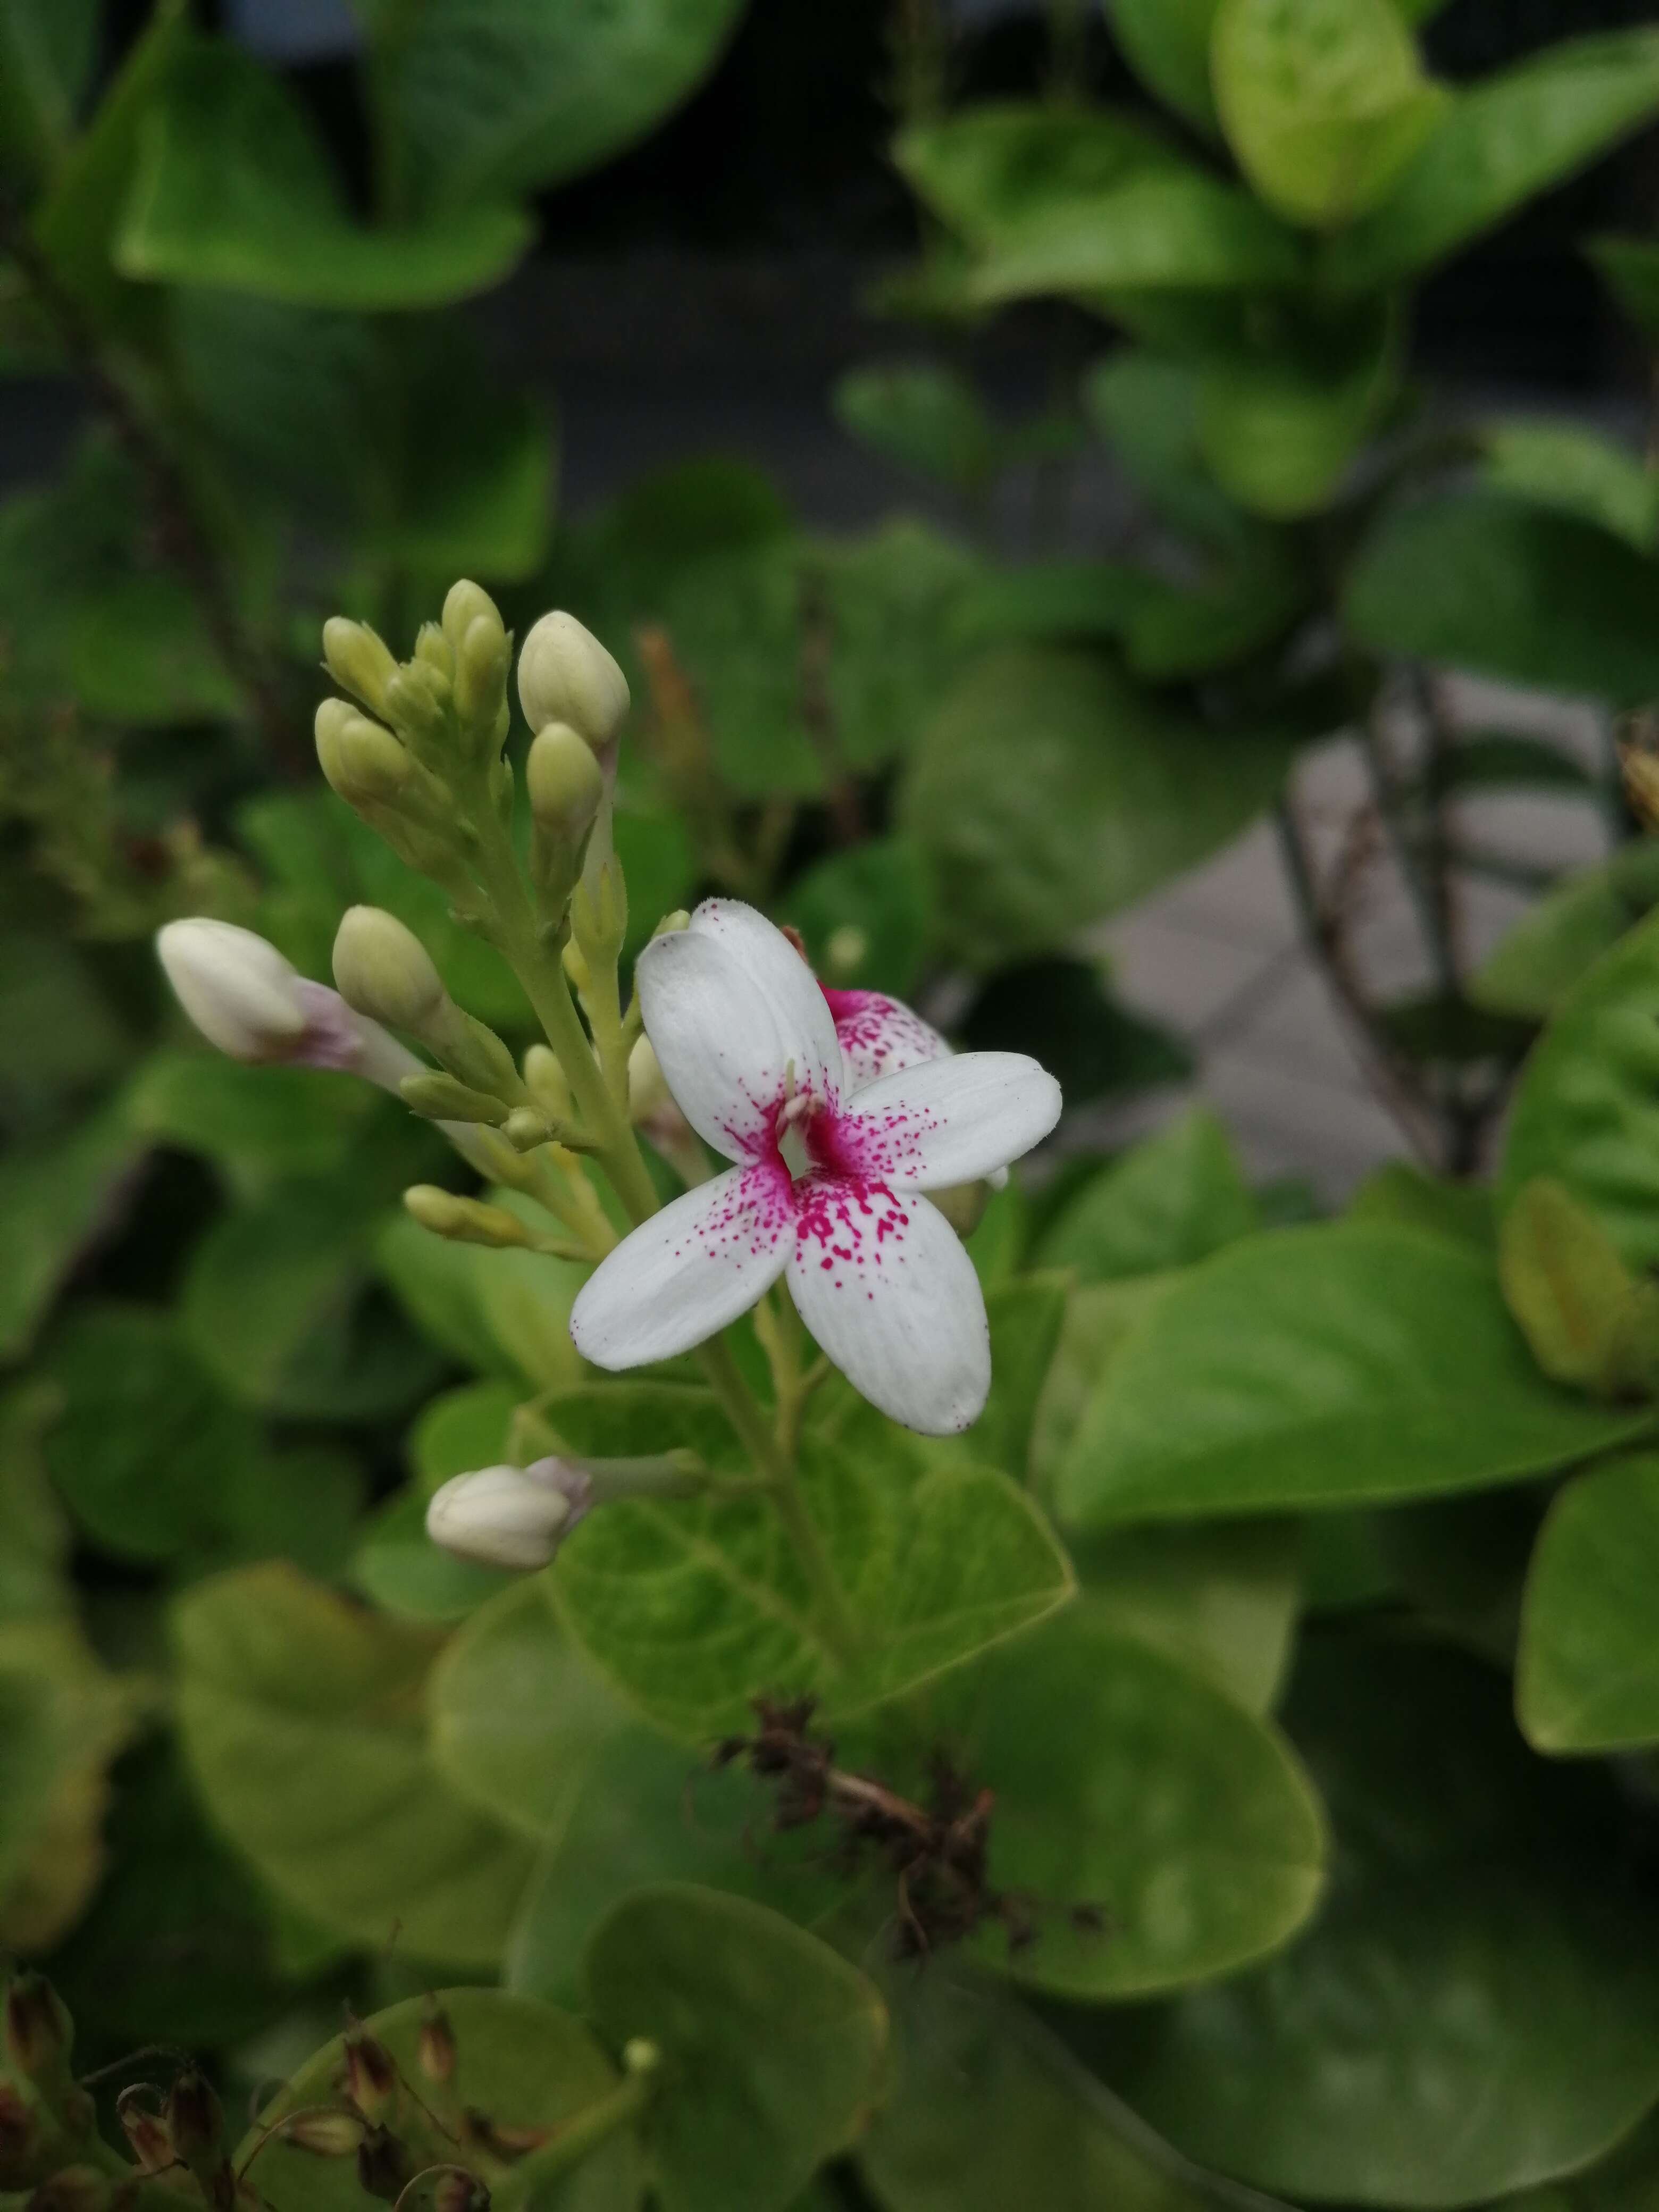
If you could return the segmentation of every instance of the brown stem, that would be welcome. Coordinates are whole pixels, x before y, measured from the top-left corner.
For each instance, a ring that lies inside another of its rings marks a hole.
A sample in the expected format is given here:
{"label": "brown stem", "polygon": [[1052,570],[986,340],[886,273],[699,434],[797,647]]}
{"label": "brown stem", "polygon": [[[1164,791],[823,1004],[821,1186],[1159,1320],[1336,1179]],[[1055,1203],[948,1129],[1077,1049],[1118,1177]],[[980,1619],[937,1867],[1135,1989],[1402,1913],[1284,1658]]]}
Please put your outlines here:
{"label": "brown stem", "polygon": [[244,693],[250,716],[270,753],[288,773],[297,775],[310,766],[310,746],[297,742],[276,672],[241,624],[223,568],[198,518],[187,484],[175,461],[104,357],[96,335],[72,294],[63,286],[15,207],[0,210],[0,235],[46,316],[55,326],[79,374],[144,484],[163,556],[182,578],[197,602],[204,624],[226,670]]}

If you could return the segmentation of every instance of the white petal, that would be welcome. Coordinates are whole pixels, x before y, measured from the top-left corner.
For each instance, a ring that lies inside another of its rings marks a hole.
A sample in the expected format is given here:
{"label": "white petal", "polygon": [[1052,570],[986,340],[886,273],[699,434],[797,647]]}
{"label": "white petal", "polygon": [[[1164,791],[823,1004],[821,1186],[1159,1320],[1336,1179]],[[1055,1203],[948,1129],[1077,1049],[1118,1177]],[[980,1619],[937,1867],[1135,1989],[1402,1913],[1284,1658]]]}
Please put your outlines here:
{"label": "white petal", "polygon": [[823,995],[830,1006],[842,1049],[850,1086],[855,1090],[889,1074],[951,1054],[951,1048],[944,1037],[903,1002],[876,992],[826,989]]}
{"label": "white petal", "polygon": [[916,1192],[830,1177],[815,1177],[795,1187],[801,1218],[788,1277],[797,1309],[820,1348],[865,1397],[895,1420],[927,1434],[952,1434],[969,1426],[983,1409],[991,1375],[988,1320],[979,1279],[963,1245],[939,1211]]}
{"label": "white petal", "polygon": [[157,952],[173,991],[189,1018],[207,1040],[228,1056],[249,1062],[284,1059],[304,1036],[307,1018],[297,991],[298,974],[276,947],[253,932],[215,919],[196,917],[168,922],[157,934]]}
{"label": "white petal", "polygon": [[1025,1153],[1054,1127],[1062,1109],[1060,1086],[1038,1062],[1023,1054],[985,1052],[960,1054],[885,1077],[854,1095],[849,1109],[835,1121],[831,1142],[836,1164],[845,1172],[922,1188],[946,1188],[983,1177]]}
{"label": "white petal", "polygon": [[574,1301],[570,1319],[571,1337],[582,1357],[607,1370],[626,1369],[675,1356],[701,1343],[753,1305],[782,1272],[793,1245],[794,1218],[789,1179],[781,1167],[763,1165],[729,1171],[684,1194],[635,1231],[601,1264]]}
{"label": "white petal", "polygon": [[[832,1021],[811,972],[781,933],[747,908],[711,901],[697,915],[718,912],[722,921],[656,938],[641,954],[635,972],[644,1024],[672,1096],[698,1134],[727,1158],[740,1159],[769,1149],[790,1069],[795,1088],[833,1106],[839,1096],[841,1054]],[[724,917],[746,915],[782,948],[782,962],[747,924],[732,927]]]}
{"label": "white petal", "polygon": [[562,1535],[578,1514],[569,1498],[532,1473],[507,1465],[498,1465],[455,1477],[443,1484],[429,1500],[425,1523],[433,1542],[456,1555],[492,1565],[530,1571],[546,1565],[553,1556]]}

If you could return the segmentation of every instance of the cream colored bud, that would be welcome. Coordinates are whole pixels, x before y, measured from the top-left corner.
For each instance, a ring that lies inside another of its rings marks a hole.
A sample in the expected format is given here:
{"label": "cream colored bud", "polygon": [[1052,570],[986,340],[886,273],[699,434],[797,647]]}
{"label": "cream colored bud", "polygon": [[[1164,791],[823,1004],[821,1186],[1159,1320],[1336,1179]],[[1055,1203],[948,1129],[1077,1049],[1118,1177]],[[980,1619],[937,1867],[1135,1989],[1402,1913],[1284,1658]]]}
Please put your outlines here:
{"label": "cream colored bud", "polygon": [[384,804],[394,799],[410,778],[412,765],[404,748],[390,730],[357,713],[343,701],[331,698],[319,704],[314,723],[317,753],[325,778],[334,790],[353,805]]}
{"label": "cream colored bud", "polygon": [[198,1031],[222,1052],[240,1061],[257,1062],[285,1057],[299,1045],[307,1029],[307,1012],[299,989],[298,973],[274,945],[249,930],[211,918],[189,918],[169,922],[157,933],[157,952],[174,994]]}
{"label": "cream colored bud", "polygon": [[417,1185],[404,1190],[403,1202],[410,1217],[432,1233],[451,1240],[482,1245],[495,1249],[533,1249],[537,1241],[525,1225],[504,1208],[482,1201],[468,1199],[434,1186]]}
{"label": "cream colored bud", "polygon": [[374,629],[339,616],[326,620],[322,632],[325,663],[336,681],[378,714],[384,714],[386,687],[398,665],[388,647]]}
{"label": "cream colored bud", "polygon": [[431,738],[441,733],[452,690],[450,680],[443,672],[422,662],[412,662],[399,667],[386,686],[386,711],[395,725],[417,737]]}
{"label": "cream colored bud", "polygon": [[544,1043],[534,1043],[526,1049],[523,1063],[523,1078],[532,1098],[549,1120],[558,1121],[570,1119],[574,1109],[568,1081],[555,1054]]}
{"label": "cream colored bud", "polygon": [[630,705],[628,684],[616,659],[572,614],[556,611],[543,616],[529,630],[519,661],[519,694],[524,712],[532,732],[556,722],[569,723],[597,750],[617,736]]}
{"label": "cream colored bud", "polygon": [[564,721],[554,721],[543,727],[532,744],[526,762],[526,787],[534,823],[544,836],[564,847],[578,846],[593,824],[604,796],[604,776],[593,753],[577,730]]}
{"label": "cream colored bud", "polygon": [[492,746],[498,746],[497,725],[505,708],[511,643],[493,608],[488,615],[477,616],[465,631],[457,650],[455,697],[458,714],[470,726],[485,725]]}
{"label": "cream colored bud", "polygon": [[667,1110],[678,1113],[649,1038],[641,1034],[631,1049],[628,1065],[629,1090],[628,1097],[629,1117],[635,1127],[646,1127]]}
{"label": "cream colored bud", "polygon": [[497,1567],[530,1571],[546,1565],[555,1554],[562,1537],[580,1510],[577,1503],[554,1482],[530,1471],[502,1464],[459,1476],[444,1484],[428,1504],[426,1525],[429,1537],[441,1547],[459,1556]]}
{"label": "cream colored bud", "polygon": [[436,968],[421,942],[395,915],[377,908],[360,904],[348,909],[338,926],[332,952],[332,971],[339,993],[355,1011],[389,1027],[420,1034],[447,1003],[447,994]]}

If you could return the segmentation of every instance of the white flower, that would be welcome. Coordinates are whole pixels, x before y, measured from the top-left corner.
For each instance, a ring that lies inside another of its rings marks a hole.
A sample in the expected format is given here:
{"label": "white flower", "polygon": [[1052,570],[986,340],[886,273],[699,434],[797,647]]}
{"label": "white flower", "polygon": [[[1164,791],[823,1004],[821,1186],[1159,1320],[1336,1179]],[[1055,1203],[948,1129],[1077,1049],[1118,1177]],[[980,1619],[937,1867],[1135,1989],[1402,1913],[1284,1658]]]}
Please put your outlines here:
{"label": "white flower", "polygon": [[591,1499],[591,1481],[581,1468],[555,1458],[546,1458],[523,1468],[501,1464],[457,1476],[442,1485],[429,1501],[425,1522],[429,1537],[440,1547],[460,1557],[495,1566],[529,1571],[548,1565],[563,1538],[587,1510]]}
{"label": "white flower", "polygon": [[674,1098],[702,1139],[738,1165],[672,1203],[636,1231],[602,1264],[576,1299],[570,1328],[579,1351],[595,1364],[617,1370],[667,1358],[703,1341],[748,1309],[787,1271],[795,1304],[820,1347],[866,1397],[896,1420],[931,1434],[966,1428],[983,1408],[991,1374],[984,1304],[972,1262],[939,1212],[921,1194],[983,1177],[1025,1152],[1054,1126],[1062,1103],[1058,1085],[1032,1059],[988,1052],[921,1060],[867,1083],[857,1079],[868,1057],[844,1054],[830,1004],[790,942],[757,912],[737,902],[709,901],[684,931],[656,938],[640,957],[636,979],[645,1026]]}

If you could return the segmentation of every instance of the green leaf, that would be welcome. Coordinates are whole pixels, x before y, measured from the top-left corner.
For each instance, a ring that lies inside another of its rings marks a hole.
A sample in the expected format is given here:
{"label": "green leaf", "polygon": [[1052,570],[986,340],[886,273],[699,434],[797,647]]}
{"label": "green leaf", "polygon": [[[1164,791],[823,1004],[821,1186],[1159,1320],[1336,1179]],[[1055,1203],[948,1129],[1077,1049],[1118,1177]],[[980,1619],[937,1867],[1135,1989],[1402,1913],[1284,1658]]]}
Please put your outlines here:
{"label": "green leaf", "polygon": [[1640,27],[1565,41],[1461,92],[1386,202],[1331,244],[1328,268],[1333,281],[1349,292],[1377,290],[1444,258],[1492,227],[1542,189],[1569,176],[1645,121],[1659,106],[1659,33]]}
{"label": "green leaf", "polygon": [[143,154],[115,247],[116,265],[130,279],[228,288],[301,306],[389,309],[444,305],[490,287],[508,272],[528,244],[531,225],[519,210],[499,204],[460,209],[415,228],[365,228],[346,216],[326,159],[302,112],[276,78],[227,42],[197,40],[179,57],[147,129]]}
{"label": "green leaf", "polygon": [[[893,2076],[859,2154],[878,2200],[890,2212],[1005,2212],[1018,2204],[1040,2205],[1044,2212],[1244,2212],[1238,2191],[1188,2166],[1083,2069],[1048,2026],[1006,1994],[956,1977],[937,1960],[922,1973],[889,1981],[895,2045]],[[1273,2212],[1265,2199],[1253,2198],[1253,2212]]]}
{"label": "green leaf", "polygon": [[[1124,1633],[1085,1601],[1006,1655],[992,1655],[963,1682],[963,1770],[995,1793],[990,1861],[998,1888],[1035,1901],[1033,1941],[1011,1950],[1005,1930],[987,1925],[967,1947],[980,1963],[1050,1992],[1093,1999],[1125,1997],[1225,1973],[1278,1948],[1310,1912],[1321,1889],[1324,1843],[1317,1801],[1282,1739],[1214,1685],[1211,1674],[1180,1664],[1139,1637]],[[1104,1913],[1103,1929],[1074,1925],[1072,1910],[1090,1905]]]}
{"label": "green leaf", "polygon": [[1289,738],[1263,732],[1213,732],[1139,691],[1106,661],[1081,653],[1006,647],[969,669],[921,732],[899,793],[899,819],[936,870],[939,934],[959,962],[983,969],[1049,947],[1080,926],[1124,908],[1225,843],[1273,800],[1291,753]]}
{"label": "green leaf", "polygon": [[1619,849],[1605,861],[1567,876],[1515,926],[1474,976],[1468,988],[1474,1000],[1496,1011],[1542,1019],[1555,1012],[1595,963],[1659,902],[1659,841],[1638,839]]}
{"label": "green leaf", "polygon": [[832,403],[838,421],[853,437],[902,465],[968,494],[979,490],[994,473],[998,459],[998,434],[975,386],[959,373],[930,363],[859,368],[844,374],[833,390]]}
{"label": "green leaf", "polygon": [[61,1618],[70,1611],[72,1602],[65,1576],[70,1544],[70,1528],[48,1480],[43,1449],[44,1430],[61,1409],[53,1387],[25,1383],[0,1396],[0,1627]]}
{"label": "green leaf", "polygon": [[[856,1676],[840,1676],[813,1627],[809,1589],[766,1498],[730,1495],[672,1503],[627,1499],[586,1517],[561,1549],[554,1574],[561,1607],[574,1634],[614,1682],[663,1728],[696,1741],[742,1726],[756,1694],[815,1694],[832,1712],[855,1710],[895,1698],[1045,1616],[1071,1594],[1069,1567],[1034,1505],[1010,1481],[986,1468],[926,1467],[913,1446],[887,1424],[873,1425],[852,1449],[808,1436],[799,1471],[804,1500],[869,1646]],[[633,1454],[689,1445],[717,1470],[743,1464],[709,1395],[679,1385],[635,1385],[559,1393],[542,1404],[549,1434],[575,1452]]]}
{"label": "green leaf", "polygon": [[1184,1271],[1172,1270],[1077,1287],[1071,1297],[1058,1348],[1039,1407],[1033,1443],[1034,1487],[1052,1505],[1055,1477],[1107,1367],[1115,1358],[1145,1315],[1184,1277]]}
{"label": "green leaf", "polygon": [[378,1213],[370,1194],[349,1190],[337,1181],[289,1184],[267,1200],[222,1216],[195,1248],[185,1282],[179,1310],[185,1338],[199,1358],[234,1395],[262,1410],[298,1419],[372,1419],[404,1409],[436,1382],[441,1365],[388,1306],[362,1297]]}
{"label": "green leaf", "polygon": [[1342,613],[1356,637],[1376,650],[1442,662],[1501,678],[1627,705],[1659,693],[1659,650],[1654,627],[1659,606],[1659,567],[1639,557],[1622,541],[1584,522],[1483,489],[1437,495],[1387,514],[1365,542],[1348,576]]}
{"label": "green leaf", "polygon": [[1322,228],[1341,227],[1385,203],[1443,113],[1449,95],[1424,76],[1414,40],[1391,0],[1222,0],[1214,19],[1210,62],[1216,103],[1231,148],[1252,185],[1273,208],[1293,221]]}
{"label": "green leaf", "polygon": [[1134,486],[1160,518],[1206,544],[1234,550],[1252,539],[1255,528],[1216,485],[1199,438],[1203,373],[1194,366],[1126,346],[1112,353],[1086,374],[1080,391],[1085,408]]}
{"label": "green leaf", "polygon": [[1067,1304],[1067,1285],[1062,1277],[1032,1273],[989,1289],[986,1299],[993,1357],[992,1389],[969,1443],[953,1440],[963,1455],[997,1468],[1023,1486],[1030,1479],[1037,1407],[1059,1344]]}
{"label": "green leaf", "polygon": [[644,2124],[653,2180],[665,2212],[782,2212],[823,2162],[855,2139],[879,2090],[887,2033],[886,2010],[870,1980],[824,1944],[761,1905],[686,1885],[665,1884],[638,1892],[614,1911],[593,1936],[584,1966],[589,2008],[617,2044],[644,2036],[665,2053],[664,2080]]}
{"label": "green leaf", "polygon": [[1037,1260],[1045,1267],[1073,1267],[1083,1282],[1103,1282],[1188,1265],[1256,1228],[1259,1214],[1228,1131],[1210,1109],[1196,1106],[1098,1170],[1067,1203],[1038,1243]]}
{"label": "green leaf", "polygon": [[[404,1620],[437,1624],[464,1620],[507,1586],[510,1571],[497,1569],[449,1553],[434,1545],[426,1532],[427,1492],[411,1486],[381,1504],[361,1534],[350,1563],[352,1585],[383,1609]],[[471,1460],[460,1472],[499,1462],[498,1459]]]}
{"label": "green leaf", "polygon": [[0,152],[8,167],[19,167],[36,177],[49,175],[68,147],[96,53],[100,12],[100,0],[5,0],[0,6]]}
{"label": "green leaf", "polygon": [[8,1256],[0,1284],[0,1358],[15,1359],[26,1353],[61,1285],[78,1259],[113,1226],[144,1154],[118,1105],[94,1115],[69,1133],[12,1148],[0,1170],[0,1240]]}
{"label": "green leaf", "polygon": [[1632,1899],[1612,1858],[1610,1808],[1597,1792],[1586,1800],[1527,1755],[1516,1734],[1502,1678],[1488,1667],[1434,1649],[1348,1637],[1319,1638],[1299,1671],[1287,1718],[1334,1812],[1340,1870],[1322,1916],[1299,1943],[1259,1972],[1144,2014],[1074,2020],[1103,2073],[1141,2114],[1191,2157],[1295,2200],[1438,2209],[1468,2205],[1575,2170],[1626,2134],[1651,2103],[1659,2077],[1659,2004],[1646,1966],[1655,1929],[1651,1909]]}
{"label": "green leaf", "polygon": [[493,1966],[531,1868],[530,1848],[451,1792],[430,1759],[422,1707],[434,1644],[426,1634],[368,1613],[279,1565],[250,1568],[197,1585],[175,1603],[173,1619],[178,1668],[178,1717],[192,1768],[212,1818],[280,1896],[331,1929],[373,1947],[385,1944],[394,1924],[416,1957]]}
{"label": "green leaf", "polygon": [[[753,1899],[810,1925],[845,1896],[844,1880],[824,1864],[823,1838],[811,1824],[757,1842],[757,1788],[755,1778],[734,1767],[720,1768],[634,1722],[593,1750],[526,1899],[507,1956],[508,1985],[553,2002],[576,2001],[582,1951],[595,1926],[641,1884],[689,1880]],[[526,1733],[524,1748],[532,1757],[561,1746],[560,1721],[543,1710],[535,1745]]]}
{"label": "green leaf", "polygon": [[1652,554],[1659,544],[1659,481],[1625,445],[1580,423],[1517,418],[1489,426],[1481,435],[1487,459],[1483,476],[1497,489],[1592,523],[1624,540],[1639,554]]}
{"label": "green leaf", "polygon": [[1107,13],[1116,40],[1133,70],[1153,92],[1203,132],[1218,136],[1218,124],[1211,81],[1210,58],[1211,36],[1218,0],[1106,0]]}
{"label": "green leaf", "polygon": [[407,1440],[407,1459],[412,1476],[427,1496],[452,1476],[501,1462],[507,1455],[510,1428],[519,1406],[520,1390],[506,1382],[485,1382],[459,1386],[429,1400],[414,1421]]}
{"label": "green leaf", "polygon": [[114,245],[139,159],[141,140],[191,38],[188,0],[159,0],[85,130],[69,149],[33,217],[34,235],[58,280],[99,327],[153,347],[161,319],[161,304],[155,293],[126,282],[112,264]]}
{"label": "green leaf", "polygon": [[63,1394],[63,1411],[46,1437],[47,1462],[58,1487],[87,1534],[119,1557],[142,1560],[203,1560],[222,1549],[226,1537],[226,1497],[263,1453],[262,1433],[251,1414],[228,1400],[184,1343],[170,1316],[146,1307],[85,1304],[76,1308],[50,1347],[45,1368]]}
{"label": "green leaf", "polygon": [[[1331,499],[1370,434],[1398,398],[1401,375],[1401,324],[1385,303],[1374,311],[1298,334],[1298,342],[1231,354],[1207,365],[1202,374],[1198,433],[1202,450],[1219,484],[1243,506],[1278,520],[1312,514]],[[1375,0],[1383,14],[1392,14],[1389,0]]]}
{"label": "green leaf", "polygon": [[919,851],[909,839],[878,836],[821,859],[775,902],[780,913],[800,929],[815,969],[833,988],[881,990],[901,995],[915,982],[926,949],[929,887]]}
{"label": "green leaf", "polygon": [[133,1731],[141,1705],[131,1686],[105,1671],[71,1617],[18,1621],[0,1627],[0,1942],[10,1951],[42,1952],[57,1942],[78,1920],[104,1871],[103,1818],[109,1795],[106,1770]]}
{"label": "green leaf", "polygon": [[1538,1540],[1527,1580],[1516,1685],[1516,1712],[1527,1738],[1540,1752],[1555,1754],[1616,1751],[1659,1741],[1659,1640],[1652,1596],[1659,1551],[1659,1456],[1644,1452],[1580,1476],[1557,1496]]}
{"label": "green leaf", "polygon": [[1604,1229],[1555,1181],[1540,1176],[1521,1187],[1503,1218],[1499,1256],[1500,1281],[1508,1304],[1544,1373],[1559,1382],[1609,1398],[1648,1395],[1659,1371],[1653,1345],[1659,1320],[1659,1288],[1633,1279]]}
{"label": "green leaf", "polygon": [[1605,953],[1571,991],[1528,1062],[1514,1101],[1498,1172],[1496,1197],[1502,1215],[1534,1176],[1553,1177],[1601,1224],[1630,1267],[1644,1272],[1659,1261],[1659,919],[1649,918]]}
{"label": "green leaf", "polygon": [[[477,1369],[539,1389],[573,1384],[585,1370],[568,1334],[569,1310],[587,1270],[580,1265],[526,1251],[501,1250],[448,1242],[401,1215],[387,1219],[375,1239],[378,1267],[405,1310],[425,1334]],[[514,1193],[492,1188],[489,1200],[540,1226],[545,1218]]]}
{"label": "green leaf", "polygon": [[1206,1675],[1237,1702],[1261,1716],[1271,1711],[1288,1667],[1300,1593],[1299,1533],[1293,1521],[1265,1520],[1115,1530],[1085,1540],[1074,1554],[1081,1586],[1079,1608],[1111,1631],[1146,1642],[1189,1669]]}
{"label": "green leaf", "polygon": [[714,66],[741,12],[741,0],[581,0],[580,5],[549,8],[536,0],[427,0],[411,15],[393,0],[374,0],[369,11],[379,95],[422,198],[439,206],[528,194],[579,174],[622,151],[682,103]]}
{"label": "green leaf", "polygon": [[542,1840],[562,1829],[597,1753],[633,1723],[629,1713],[560,1631],[546,1582],[533,1577],[503,1587],[447,1644],[434,1672],[429,1694],[432,1756],[440,1771],[458,1792],[514,1829]]}
{"label": "green leaf", "polygon": [[1433,1176],[1409,1163],[1394,1160],[1378,1168],[1360,1185],[1347,1211],[1351,1221],[1386,1224],[1427,1231],[1489,1253],[1495,1248],[1496,1234],[1491,1194],[1486,1186],[1450,1182]]}
{"label": "green leaf", "polygon": [[968,278],[969,296],[983,304],[1036,290],[1097,291],[1115,286],[1231,288],[1293,279],[1300,263],[1297,240],[1243,194],[1191,167],[1139,122],[1112,111],[1011,101],[987,103],[902,131],[894,149],[898,167],[925,204],[982,255]]}
{"label": "green leaf", "polygon": [[1294,283],[1303,270],[1295,236],[1244,193],[1197,170],[1161,166],[1137,173],[1111,190],[1083,195],[1031,215],[998,235],[969,277],[969,295],[976,305],[993,306],[1051,292],[1091,297],[1120,291],[1241,290]]}
{"label": "green leaf", "polygon": [[[551,2136],[577,2124],[618,2084],[616,2069],[580,2021],[530,2000],[489,1989],[461,1987],[411,1998],[372,2015],[362,2027],[390,2054],[398,2076],[387,2127],[407,2150],[414,2169],[469,2163],[433,2108],[441,2102],[420,2062],[421,2033],[434,2001],[448,2021],[456,2050],[453,2112],[471,2107],[510,2138],[520,2130]],[[313,2056],[258,2113],[254,2127],[233,2156],[272,2212],[359,2212],[366,2199],[353,2158],[327,2159],[285,2142],[275,2129],[284,2115],[302,2109],[338,2109],[345,2055],[343,2038],[337,2037]],[[556,2203],[568,2212],[636,2212],[644,2186],[635,2137],[624,2128],[604,2141],[582,2163]],[[502,2202],[506,2185],[496,2182],[496,2202]],[[542,2199],[518,2200],[540,2209]]]}
{"label": "green leaf", "polygon": [[153,1141],[207,1155],[243,1176],[272,1177],[327,1174],[341,1166],[352,1143],[383,1104],[371,1087],[318,1069],[240,1064],[218,1053],[191,1049],[164,1049],[151,1055],[137,1073],[125,1097],[129,1126]]}
{"label": "green leaf", "polygon": [[93,718],[137,726],[221,719],[237,711],[240,697],[187,588],[176,572],[158,565],[137,474],[106,433],[94,430],[81,441],[60,478],[44,489],[21,493],[0,507],[0,585],[14,641],[9,678],[21,698],[57,704],[73,700]]}
{"label": "green leaf", "polygon": [[1496,1484],[1586,1457],[1644,1426],[1644,1415],[1575,1401],[1540,1376],[1502,1303],[1490,1262],[1440,1237],[1379,1224],[1345,1223],[1269,1232],[1231,1246],[1188,1274],[1145,1316],[1103,1376],[1058,1475],[1056,1498],[1062,1517],[1081,1525],[1412,1498]]}
{"label": "green leaf", "polygon": [[[1275,646],[1310,605],[1310,579],[1285,542],[1265,535],[1251,546],[1248,558],[1193,588],[1152,579],[1123,625],[1125,658],[1133,673],[1156,683],[1202,676]],[[1271,433],[1259,458],[1273,469]],[[1265,473],[1258,486],[1270,501]]]}

